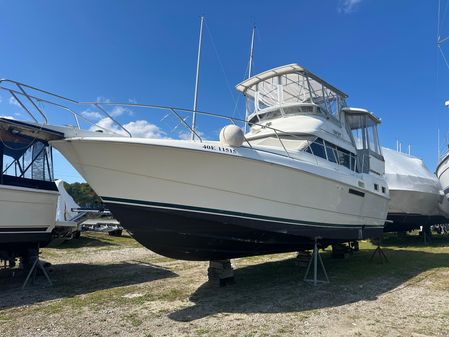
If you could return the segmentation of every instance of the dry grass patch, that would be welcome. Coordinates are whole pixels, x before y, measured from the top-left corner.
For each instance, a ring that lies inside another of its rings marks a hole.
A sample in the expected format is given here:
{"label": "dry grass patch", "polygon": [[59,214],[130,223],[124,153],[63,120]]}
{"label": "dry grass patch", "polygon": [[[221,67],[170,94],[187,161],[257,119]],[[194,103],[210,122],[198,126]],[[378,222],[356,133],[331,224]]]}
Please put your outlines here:
{"label": "dry grass patch", "polygon": [[246,336],[345,336],[414,335],[423,334],[441,336],[448,334],[449,314],[447,308],[449,301],[449,237],[436,237],[432,246],[425,247],[417,236],[399,239],[389,235],[384,241],[386,254],[391,262],[384,264],[368,261],[374,248],[369,242],[361,242],[361,251],[344,260],[332,259],[328,250],[322,254],[331,281],[330,285],[310,286],[302,281],[306,269],[297,266],[294,253],[245,258],[234,260],[236,284],[225,288],[218,288],[207,283],[207,262],[188,262],[165,258],[146,250],[129,237],[110,237],[103,234],[95,233],[87,235],[79,241],[74,240],[61,246],[44,249],[44,257],[53,263],[53,287],[48,287],[41,283],[24,291],[19,290],[21,279],[12,280],[0,274],[0,336],[81,336],[85,335],[108,336]]}

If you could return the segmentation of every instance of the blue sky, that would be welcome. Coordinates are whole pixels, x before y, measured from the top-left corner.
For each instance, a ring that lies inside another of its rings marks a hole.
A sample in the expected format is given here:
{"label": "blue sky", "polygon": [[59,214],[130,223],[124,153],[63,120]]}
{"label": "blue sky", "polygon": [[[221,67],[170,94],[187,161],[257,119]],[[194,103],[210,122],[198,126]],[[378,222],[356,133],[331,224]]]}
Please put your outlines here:
{"label": "blue sky", "polygon": [[[404,150],[411,143],[412,153],[422,158],[432,171],[437,163],[437,128],[441,129],[442,141],[449,128],[449,110],[444,108],[444,101],[449,99],[449,73],[436,47],[438,1],[380,0],[240,1],[146,1],[142,0],[126,1],[10,1],[0,0],[0,77],[14,79],[82,100],[109,99],[115,101],[130,101],[192,108],[196,55],[200,15],[205,15],[206,25],[204,34],[198,109],[229,115],[243,116],[242,98],[234,111],[238,94],[233,87],[244,78],[248,60],[251,29],[254,22],[257,26],[254,66],[254,73],[285,64],[299,63],[349,94],[349,106],[365,107],[381,118],[380,136],[382,145],[395,148],[397,139],[402,141]],[[80,180],[79,175],[58,157],[56,161],[56,176],[69,181]],[[446,16],[446,1],[442,1],[441,36],[449,36],[449,20]],[[13,115],[17,108],[3,95],[0,115]],[[126,123],[136,119],[136,115],[123,113],[122,117]],[[449,42],[442,49],[449,54]],[[149,133],[158,131],[146,128]]]}

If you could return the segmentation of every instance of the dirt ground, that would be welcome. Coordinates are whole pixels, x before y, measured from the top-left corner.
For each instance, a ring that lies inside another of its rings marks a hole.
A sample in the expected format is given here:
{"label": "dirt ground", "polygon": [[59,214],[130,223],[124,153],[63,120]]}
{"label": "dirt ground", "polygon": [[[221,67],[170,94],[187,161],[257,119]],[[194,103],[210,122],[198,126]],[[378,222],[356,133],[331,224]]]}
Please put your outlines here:
{"label": "dirt ground", "polygon": [[345,259],[332,259],[329,253],[322,254],[331,282],[315,287],[303,282],[305,268],[299,266],[293,253],[239,259],[233,260],[236,284],[222,288],[207,282],[207,263],[179,261],[166,258],[146,250],[129,237],[114,238],[103,234],[85,234],[80,240],[73,240],[58,247],[43,249],[43,258],[52,263],[51,274],[54,285],[49,287],[41,276],[33,286],[20,290],[25,275],[17,273],[13,278],[10,271],[0,271],[0,336],[279,336],[449,336],[449,237],[436,237],[431,246],[424,246],[418,237],[384,240],[384,249],[390,263],[369,262],[374,247],[366,242],[362,243],[360,251]]}

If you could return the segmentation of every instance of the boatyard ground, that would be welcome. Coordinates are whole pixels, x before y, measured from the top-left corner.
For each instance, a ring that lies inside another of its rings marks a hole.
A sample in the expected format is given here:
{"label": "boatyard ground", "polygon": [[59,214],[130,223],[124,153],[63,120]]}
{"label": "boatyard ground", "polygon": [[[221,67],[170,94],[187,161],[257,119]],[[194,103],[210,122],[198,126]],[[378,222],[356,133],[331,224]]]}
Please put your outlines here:
{"label": "boatyard ground", "polygon": [[375,247],[366,241],[361,244],[361,251],[345,259],[331,259],[329,252],[322,255],[332,283],[315,287],[302,282],[305,268],[298,266],[293,253],[238,259],[234,260],[236,284],[222,288],[207,283],[207,262],[192,262],[172,260],[148,251],[128,236],[112,237],[100,233],[83,235],[80,240],[73,240],[58,247],[43,249],[43,258],[52,263],[51,277],[54,282],[53,287],[46,286],[42,277],[35,285],[20,291],[24,276],[19,274],[12,279],[7,271],[0,272],[0,336],[251,336],[449,336],[449,236],[436,236],[431,246],[424,246],[420,237],[399,238],[392,236],[384,240],[384,249],[390,263],[369,262],[369,258]]}

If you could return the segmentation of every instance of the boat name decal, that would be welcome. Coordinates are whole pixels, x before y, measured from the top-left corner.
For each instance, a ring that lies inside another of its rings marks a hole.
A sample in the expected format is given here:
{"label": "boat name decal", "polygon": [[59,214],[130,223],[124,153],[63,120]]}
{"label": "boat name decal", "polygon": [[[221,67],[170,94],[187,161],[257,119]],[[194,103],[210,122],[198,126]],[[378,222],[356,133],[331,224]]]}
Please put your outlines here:
{"label": "boat name decal", "polygon": [[236,154],[237,152],[236,150],[228,147],[217,146],[208,144],[203,145],[203,147],[204,149],[209,150],[220,152]]}

